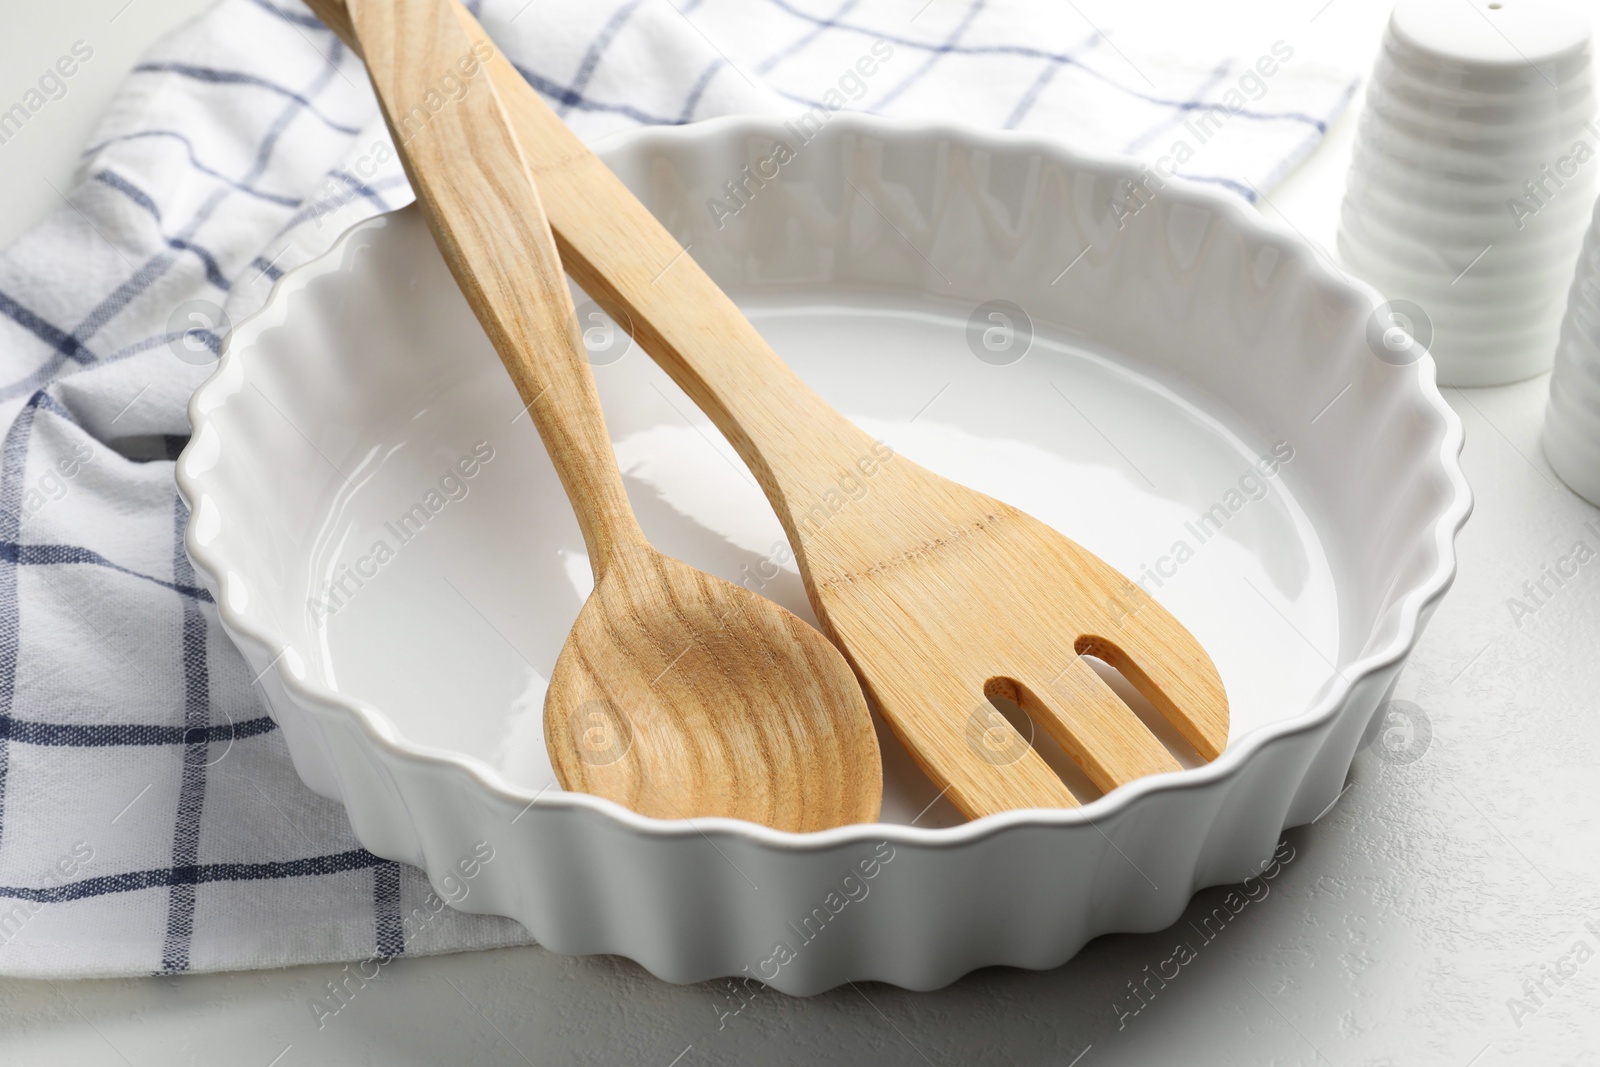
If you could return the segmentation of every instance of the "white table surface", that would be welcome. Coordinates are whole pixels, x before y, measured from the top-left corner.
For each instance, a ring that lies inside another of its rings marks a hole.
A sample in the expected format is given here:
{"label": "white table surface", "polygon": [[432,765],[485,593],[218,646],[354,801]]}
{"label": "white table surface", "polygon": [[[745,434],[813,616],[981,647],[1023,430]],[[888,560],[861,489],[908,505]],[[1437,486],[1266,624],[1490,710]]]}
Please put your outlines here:
{"label": "white table surface", "polygon": [[[1385,763],[1370,749],[1357,758],[1346,795],[1319,823],[1287,834],[1296,855],[1270,888],[1122,1029],[1115,1010],[1132,982],[1170,954],[1176,933],[1100,937],[1064,967],[1045,973],[989,968],[932,994],[868,984],[802,1000],[766,993],[719,1031],[720,994],[708,986],[669,986],[619,958],[566,958],[535,948],[397,961],[321,1032],[309,1006],[338,967],[77,983],[0,980],[0,1064],[104,1065],[519,1064],[614,1063],[687,1067],[708,1063],[1041,1064],[1104,1067],[1111,1064],[1540,1065],[1600,1063],[1600,963],[1587,958],[1571,976],[1546,977],[1579,938],[1600,951],[1600,843],[1595,834],[1600,794],[1600,566],[1590,566],[1519,628],[1506,602],[1580,538],[1600,549],[1592,508],[1561,486],[1537,444],[1548,381],[1543,378],[1504,388],[1445,392],[1467,426],[1464,462],[1478,505],[1459,541],[1461,574],[1400,679],[1396,696],[1421,706],[1434,731],[1424,756],[1409,765]],[[64,99],[0,151],[0,241],[7,241],[53,205],[116,82],[150,40],[203,6],[200,0],[103,0],[63,4],[0,0],[0,100],[16,98],[54,56],[81,37],[97,50]],[[1282,38],[1301,56],[1369,69],[1388,7],[1384,0],[1079,1],[1085,21],[1120,26],[1123,39],[1193,41],[1250,57]],[[1262,209],[1330,247],[1354,127],[1354,110]],[[1509,1001],[1544,979],[1534,1013],[1514,1016]],[[1225,890],[1199,895],[1189,912],[1209,912]]]}

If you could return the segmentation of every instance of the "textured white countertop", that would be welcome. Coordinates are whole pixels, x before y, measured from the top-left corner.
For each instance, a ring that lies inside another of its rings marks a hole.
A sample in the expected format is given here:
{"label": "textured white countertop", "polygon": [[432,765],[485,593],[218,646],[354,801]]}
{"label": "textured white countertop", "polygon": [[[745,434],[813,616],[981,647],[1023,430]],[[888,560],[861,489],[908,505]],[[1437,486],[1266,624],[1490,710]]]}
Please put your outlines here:
{"label": "textured white countertop", "polygon": [[[1600,802],[1600,566],[1588,566],[1519,626],[1507,603],[1579,539],[1600,550],[1599,512],[1566,490],[1550,471],[1537,444],[1548,383],[1544,378],[1504,388],[1445,392],[1466,424],[1465,466],[1478,506],[1458,542],[1462,572],[1400,679],[1396,696],[1422,709],[1432,738],[1414,763],[1387,763],[1370,750],[1357,758],[1347,793],[1319,822],[1286,835],[1294,858],[1175,978],[1135,1001],[1129,989],[1171,956],[1188,920],[1166,933],[1101,937],[1065,966],[1045,973],[990,968],[933,994],[862,984],[801,1001],[766,992],[719,1028],[726,1001],[716,986],[667,986],[620,958],[571,959],[536,948],[397,961],[320,1031],[310,1007],[338,967],[113,981],[0,981],[0,1065],[560,1064],[1041,1064],[1101,1067],[1112,1064],[1539,1065],[1600,1063],[1600,844],[1594,821]],[[53,204],[115,83],[148,41],[203,5],[196,0],[92,0],[70,6],[0,0],[0,100],[18,96],[51,58],[78,38],[92,41],[98,57],[47,116],[0,149],[0,241],[8,241]],[[1142,41],[1202,41],[1245,56],[1281,37],[1303,55],[1368,69],[1389,6],[1382,0],[1215,0],[1204,5],[1148,0],[1133,10],[1109,0],[1083,1],[1081,15]],[[1354,126],[1354,110],[1263,208],[1326,247],[1331,245]],[[1189,915],[1209,914],[1228,890],[1212,889],[1197,896]]]}

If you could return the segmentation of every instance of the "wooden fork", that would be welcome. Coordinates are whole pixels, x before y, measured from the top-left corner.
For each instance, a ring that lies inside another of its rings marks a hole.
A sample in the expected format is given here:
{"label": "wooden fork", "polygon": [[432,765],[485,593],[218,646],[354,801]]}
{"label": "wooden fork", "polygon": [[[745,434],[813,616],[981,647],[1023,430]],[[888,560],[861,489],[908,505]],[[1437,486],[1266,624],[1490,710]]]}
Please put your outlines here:
{"label": "wooden fork", "polygon": [[[1046,763],[992,706],[989,697],[1013,698],[1048,731],[1102,790],[1181,766],[1083,657],[1099,657],[1120,671],[1208,761],[1221,753],[1228,735],[1227,699],[1215,666],[1193,635],[1140,588],[1081,546],[1014,507],[930,473],[874,441],[824,402],[784,365],[732,302],[596,156],[580,142],[497,50],[484,62],[526,153],[567,271],[616,319],[633,322],[639,342],[716,424],[757,477],[790,538],[813,607],[908,750],[957,807],[971,818],[1015,808],[1075,806],[1075,798]],[[342,0],[308,0],[313,9],[354,47]],[[473,42],[489,40],[457,0],[448,0]],[[856,479],[867,491],[855,501],[839,493],[840,479]]]}

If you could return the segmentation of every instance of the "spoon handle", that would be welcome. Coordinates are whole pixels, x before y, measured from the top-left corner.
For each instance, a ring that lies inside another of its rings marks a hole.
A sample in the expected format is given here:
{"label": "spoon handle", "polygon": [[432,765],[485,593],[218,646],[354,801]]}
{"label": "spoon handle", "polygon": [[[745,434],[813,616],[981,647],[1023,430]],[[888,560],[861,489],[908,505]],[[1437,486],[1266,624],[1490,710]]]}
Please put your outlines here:
{"label": "spoon handle", "polygon": [[435,0],[351,0],[346,8],[402,163],[448,266],[510,374],[544,442],[576,513],[597,580],[618,549],[644,543],[617,467],[562,266],[532,175],[495,86],[483,71],[483,56],[497,54],[479,27],[463,23],[446,3]]}
{"label": "spoon handle", "polygon": [[[563,264],[580,286],[619,321],[632,321],[638,341],[718,427],[759,480],[794,545],[803,551],[804,532],[796,523],[846,475],[879,454],[871,438],[827,404],[786,366],[733,302],[599,158],[554,113],[498,49],[482,63],[539,186]],[[308,0],[309,7],[352,48],[362,51],[352,32],[346,0]],[[438,10],[451,9],[473,41],[489,39],[459,0],[446,0]]]}

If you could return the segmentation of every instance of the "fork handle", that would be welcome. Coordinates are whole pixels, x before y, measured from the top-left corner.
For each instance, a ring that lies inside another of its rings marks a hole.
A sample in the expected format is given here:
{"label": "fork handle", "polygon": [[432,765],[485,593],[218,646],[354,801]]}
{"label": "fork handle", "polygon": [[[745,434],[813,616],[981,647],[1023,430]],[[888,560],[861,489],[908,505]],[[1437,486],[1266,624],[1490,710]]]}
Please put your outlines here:
{"label": "fork handle", "polygon": [[[796,549],[803,551],[800,518],[845,474],[873,455],[873,440],[831,407],[787,367],[738,308],[649,211],[543,101],[498,49],[483,62],[537,185],[564,266],[584,290],[616,319],[634,323],[637,340],[721,431],[756,476]],[[354,50],[364,53],[352,30],[349,7],[376,6],[335,0],[306,0],[315,13]],[[472,40],[488,40],[475,19],[457,0],[445,0]]]}
{"label": "fork handle", "polygon": [[361,41],[368,69],[400,158],[448,266],[508,370],[544,442],[576,512],[597,580],[619,548],[644,544],[617,467],[562,266],[527,162],[493,83],[482,73],[483,56],[497,54],[480,29],[473,33],[442,0],[350,0],[346,30]]}

